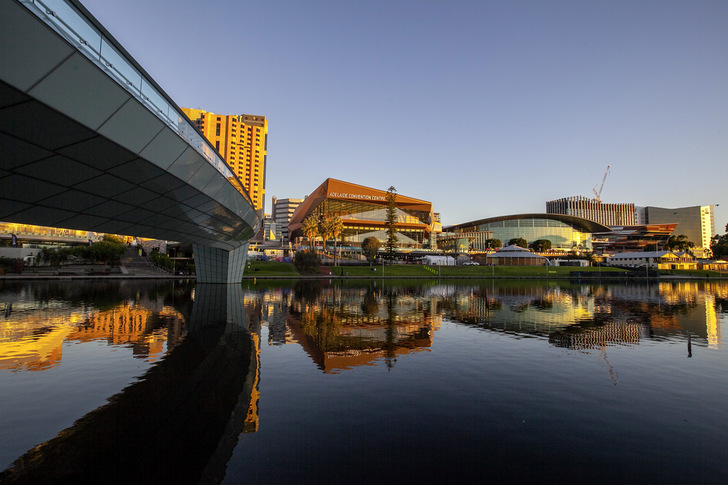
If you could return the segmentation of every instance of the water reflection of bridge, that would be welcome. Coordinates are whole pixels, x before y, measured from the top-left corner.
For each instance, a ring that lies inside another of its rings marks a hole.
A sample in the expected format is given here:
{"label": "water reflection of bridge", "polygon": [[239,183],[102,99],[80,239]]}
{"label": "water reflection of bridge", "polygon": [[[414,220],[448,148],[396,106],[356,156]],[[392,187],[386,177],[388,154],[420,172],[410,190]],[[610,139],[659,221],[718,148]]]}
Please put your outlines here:
{"label": "water reflection of bridge", "polygon": [[240,288],[234,285],[198,285],[195,291],[195,302],[189,317],[187,336],[177,347],[138,381],[111,398],[108,404],[91,412],[54,438],[30,450],[0,475],[0,482],[24,484],[47,483],[176,483],[219,482],[224,475],[226,465],[243,429],[258,369],[256,349],[248,329]]}

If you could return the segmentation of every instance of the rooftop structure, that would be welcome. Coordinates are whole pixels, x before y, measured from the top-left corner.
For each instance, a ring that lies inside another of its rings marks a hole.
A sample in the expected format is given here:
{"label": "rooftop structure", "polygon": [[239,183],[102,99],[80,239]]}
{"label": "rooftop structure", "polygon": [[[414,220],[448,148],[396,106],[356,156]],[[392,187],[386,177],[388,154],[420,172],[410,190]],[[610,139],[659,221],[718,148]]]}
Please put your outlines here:
{"label": "rooftop structure", "polygon": [[486,256],[486,260],[488,264],[498,265],[519,266],[543,266],[547,264],[547,258],[533,253],[527,249],[515,245],[511,245],[500,249],[495,252]]}
{"label": "rooftop structure", "polygon": [[674,231],[677,224],[674,223],[670,224],[642,224],[626,226],[614,226],[605,231],[594,232],[592,235],[592,246],[595,254],[601,255],[632,251],[643,251],[650,248],[657,250],[663,248],[669,237]]}
{"label": "rooftop structure", "polygon": [[605,203],[595,199],[591,199],[581,196],[573,196],[554,200],[546,202],[546,213],[557,214],[574,216],[594,221],[607,226],[615,226],[632,225],[636,223],[635,207],[633,203]]}

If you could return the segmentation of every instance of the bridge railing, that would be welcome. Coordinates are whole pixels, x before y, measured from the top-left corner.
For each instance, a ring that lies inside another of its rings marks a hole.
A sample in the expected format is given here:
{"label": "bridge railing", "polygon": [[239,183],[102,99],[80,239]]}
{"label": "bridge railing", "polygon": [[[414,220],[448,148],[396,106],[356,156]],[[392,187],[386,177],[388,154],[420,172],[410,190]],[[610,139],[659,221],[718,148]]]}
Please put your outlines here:
{"label": "bridge railing", "polygon": [[188,142],[250,202],[250,198],[233,172],[210,144],[187,119],[169,97],[163,94],[135,67],[136,63],[129,60],[125,54],[115,47],[115,43],[69,2],[64,0],[17,0],[25,7],[75,46],[79,51],[96,64],[120,85],[141,102],[162,121]]}

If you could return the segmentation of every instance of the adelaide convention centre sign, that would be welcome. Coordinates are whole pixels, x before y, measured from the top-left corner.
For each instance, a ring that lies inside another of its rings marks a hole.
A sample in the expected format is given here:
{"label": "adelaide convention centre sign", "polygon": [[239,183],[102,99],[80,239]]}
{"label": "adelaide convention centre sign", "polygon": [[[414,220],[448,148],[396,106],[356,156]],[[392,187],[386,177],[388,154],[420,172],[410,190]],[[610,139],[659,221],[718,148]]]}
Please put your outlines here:
{"label": "adelaide convention centre sign", "polygon": [[372,195],[366,194],[339,193],[335,192],[330,192],[328,196],[333,198],[354,199],[361,200],[382,201],[386,201],[385,196]]}

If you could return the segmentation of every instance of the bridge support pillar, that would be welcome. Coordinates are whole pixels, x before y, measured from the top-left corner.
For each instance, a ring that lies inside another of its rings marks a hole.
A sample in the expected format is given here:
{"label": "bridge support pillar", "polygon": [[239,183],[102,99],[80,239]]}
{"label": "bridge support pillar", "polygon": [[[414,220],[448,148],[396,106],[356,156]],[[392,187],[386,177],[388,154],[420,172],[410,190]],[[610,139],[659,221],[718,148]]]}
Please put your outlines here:
{"label": "bridge support pillar", "polygon": [[248,246],[244,245],[232,251],[195,244],[193,244],[193,252],[198,283],[211,283],[238,284],[241,282],[247,257]]}

